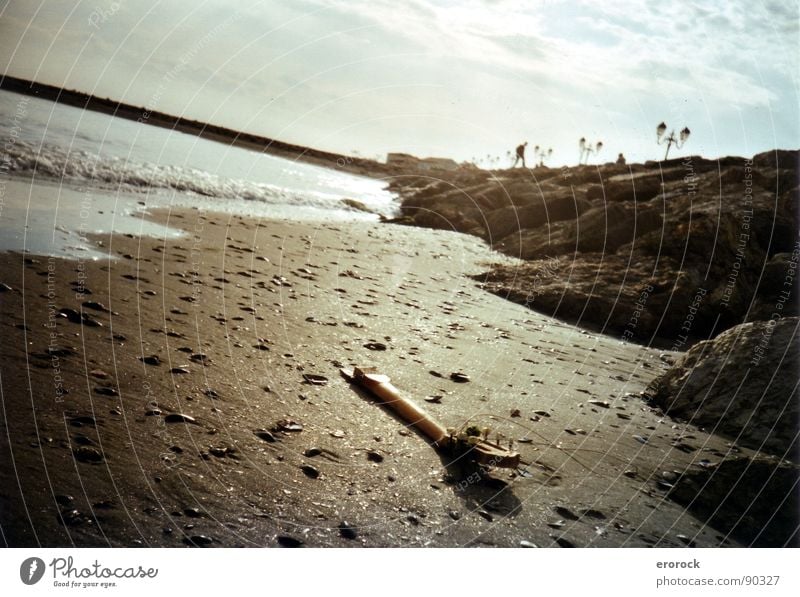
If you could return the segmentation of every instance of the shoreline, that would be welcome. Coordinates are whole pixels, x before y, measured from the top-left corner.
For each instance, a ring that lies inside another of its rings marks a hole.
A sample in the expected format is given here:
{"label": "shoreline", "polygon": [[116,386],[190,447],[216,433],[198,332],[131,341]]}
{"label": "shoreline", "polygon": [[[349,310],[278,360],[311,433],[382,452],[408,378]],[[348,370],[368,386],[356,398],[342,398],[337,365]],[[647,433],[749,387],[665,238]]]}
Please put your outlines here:
{"label": "shoreline", "polygon": [[176,131],[227,145],[264,153],[291,160],[297,160],[334,170],[367,177],[380,179],[392,174],[397,174],[397,170],[374,160],[325,151],[286,142],[259,135],[238,131],[225,127],[202,122],[120,102],[111,99],[6,75],[0,75],[0,89],[23,95],[42,99],[158,127]]}
{"label": "shoreline", "polygon": [[[102,245],[121,259],[84,263],[4,253],[0,278],[10,289],[0,294],[5,341],[0,368],[5,411],[2,471],[11,482],[0,496],[6,542],[12,546],[286,546],[521,546],[684,546],[682,535],[701,547],[738,544],[702,524],[666,498],[660,483],[662,471],[693,469],[700,458],[725,458],[732,450],[727,441],[686,424],[670,425],[638,395],[666,367],[660,352],[577,329],[478,289],[471,277],[497,258],[477,239],[465,235],[382,224],[308,223],[253,219],[188,209],[151,214],[151,220],[188,231],[188,237],[170,240],[103,234]],[[375,365],[392,378],[393,384],[447,426],[458,426],[474,415],[517,443],[527,465],[524,472],[497,471],[477,478],[444,463],[425,441],[339,379],[339,365]],[[325,376],[327,383],[318,387],[304,382],[303,373]],[[455,370],[470,374],[470,383],[456,384],[447,378]],[[60,393],[54,387],[54,357],[58,358]],[[691,454],[672,447],[678,441],[693,445]]]}

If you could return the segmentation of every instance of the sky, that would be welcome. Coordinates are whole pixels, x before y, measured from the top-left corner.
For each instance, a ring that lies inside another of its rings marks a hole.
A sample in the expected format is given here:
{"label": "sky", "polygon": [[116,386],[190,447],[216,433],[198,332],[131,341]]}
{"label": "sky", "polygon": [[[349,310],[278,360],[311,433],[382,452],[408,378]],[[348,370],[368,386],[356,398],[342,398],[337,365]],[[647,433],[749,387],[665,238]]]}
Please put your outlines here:
{"label": "sky", "polygon": [[657,144],[655,128],[662,121],[677,132],[687,125],[693,133],[683,148],[672,148],[669,155],[748,156],[770,149],[800,147],[800,2],[796,0],[736,0],[715,2],[507,0],[260,0],[135,1],[131,0],[0,0],[0,72],[321,149],[383,159],[388,151],[448,157],[461,161],[494,158],[493,166],[509,165],[508,153],[521,142],[553,149],[548,166],[573,165],[579,160],[578,139],[604,143],[601,153],[590,156],[590,163],[613,161],[621,151],[631,162],[663,158],[665,147]]}

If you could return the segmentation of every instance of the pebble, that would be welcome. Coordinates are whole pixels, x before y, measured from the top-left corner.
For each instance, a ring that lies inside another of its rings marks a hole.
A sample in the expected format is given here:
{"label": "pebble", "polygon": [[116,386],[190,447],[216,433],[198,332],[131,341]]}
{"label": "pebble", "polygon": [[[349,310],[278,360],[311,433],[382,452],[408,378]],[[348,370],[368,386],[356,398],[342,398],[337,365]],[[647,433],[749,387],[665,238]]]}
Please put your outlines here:
{"label": "pebble", "polygon": [[590,404],[601,407],[606,409],[610,408],[610,403],[607,401],[595,399],[593,399],[586,401]]}
{"label": "pebble", "polygon": [[639,442],[643,444],[647,444],[648,443],[648,439],[649,438],[638,435],[634,435],[633,438]]}
{"label": "pebble", "polygon": [[301,469],[304,474],[310,478],[314,479],[318,479],[321,474],[319,470],[313,466],[306,464],[301,466]]}
{"label": "pebble", "polygon": [[367,459],[372,462],[376,463],[380,463],[384,461],[384,456],[378,452],[374,450],[368,450],[367,453]]}
{"label": "pebble", "polygon": [[185,508],[183,511],[183,514],[188,517],[193,518],[198,518],[203,516],[202,511],[198,508],[193,507],[189,508]]}
{"label": "pebble", "polygon": [[84,301],[82,304],[83,307],[103,312],[110,313],[111,311],[101,303],[96,301]]}
{"label": "pebble", "polygon": [[523,540],[519,542],[519,547],[526,548],[537,548],[540,547],[536,544],[532,542],[525,540]]}
{"label": "pebble", "polygon": [[71,505],[74,500],[73,496],[64,494],[59,494],[54,497],[56,501],[59,505],[66,506]]}
{"label": "pebble", "polygon": [[296,548],[300,547],[304,544],[303,541],[288,535],[281,535],[277,537],[277,541],[280,546],[288,548]]}
{"label": "pebble", "polygon": [[355,540],[358,536],[356,528],[351,525],[346,521],[342,521],[338,526],[339,532],[343,538],[351,540]]}
{"label": "pebble", "polygon": [[68,526],[76,526],[84,522],[86,520],[83,516],[79,511],[75,509],[65,510],[59,514],[59,518],[62,523]]}
{"label": "pebble", "polygon": [[696,547],[696,542],[692,539],[686,535],[678,534],[677,537],[679,540],[689,547]]}
{"label": "pebble", "polygon": [[185,543],[191,546],[205,547],[214,543],[214,538],[204,535],[194,535],[184,539],[184,543]]}
{"label": "pebble", "polygon": [[454,372],[449,375],[451,380],[457,383],[466,383],[471,381],[470,376],[464,373],[460,372]]}
{"label": "pebble", "polygon": [[273,434],[269,430],[259,429],[254,431],[254,434],[261,439],[270,443],[275,443],[277,440]]}
{"label": "pebble", "polygon": [[74,449],[73,454],[78,461],[88,463],[93,463],[102,462],[104,459],[103,454],[96,448],[89,446],[81,446]]}
{"label": "pebble", "polygon": [[150,355],[143,357],[139,357],[139,360],[148,365],[160,365],[160,358],[156,355]]}
{"label": "pebble", "polygon": [[198,424],[195,418],[191,417],[191,416],[179,413],[173,413],[166,415],[164,419],[166,423],[181,423]]}
{"label": "pebble", "polygon": [[576,548],[575,544],[563,537],[553,537],[551,536],[558,545],[563,548]]}
{"label": "pebble", "polygon": [[115,397],[115,396],[119,396],[119,392],[115,388],[111,387],[100,386],[94,388],[94,392],[99,395]]}
{"label": "pebble", "polygon": [[314,457],[320,455],[322,452],[321,448],[314,447],[310,448],[309,448],[304,451],[304,456],[309,457]]}
{"label": "pebble", "polygon": [[562,506],[556,506],[554,509],[555,512],[564,518],[575,521],[580,517],[567,508]]}
{"label": "pebble", "polygon": [[385,344],[378,342],[369,342],[363,345],[367,349],[375,351],[384,351],[388,348]]}
{"label": "pebble", "polygon": [[323,386],[328,383],[328,378],[321,375],[311,374],[303,374],[303,378],[305,382],[312,385]]}
{"label": "pebble", "polygon": [[173,374],[188,374],[191,372],[188,368],[181,366],[177,367],[173,367],[170,372]]}

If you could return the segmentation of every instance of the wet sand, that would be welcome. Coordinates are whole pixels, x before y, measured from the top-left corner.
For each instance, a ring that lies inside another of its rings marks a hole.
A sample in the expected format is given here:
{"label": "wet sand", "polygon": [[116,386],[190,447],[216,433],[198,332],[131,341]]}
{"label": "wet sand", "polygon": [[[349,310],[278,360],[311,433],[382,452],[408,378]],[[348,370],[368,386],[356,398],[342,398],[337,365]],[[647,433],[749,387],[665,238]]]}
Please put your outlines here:
{"label": "wet sand", "polygon": [[[2,406],[0,521],[5,546],[538,546],[542,547],[736,545],[665,498],[669,479],[703,459],[718,461],[730,452],[725,440],[659,416],[637,395],[669,362],[671,354],[580,330],[485,292],[469,277],[506,258],[490,252],[478,239],[466,235],[373,223],[296,223],[242,218],[189,209],[154,213],[152,219],[189,233],[178,240],[115,235],[95,239],[115,260],[82,262],[4,252],[0,265],[2,332],[0,363]],[[496,470],[485,476],[446,462],[419,436],[339,377],[339,366],[374,365],[392,378],[392,383],[448,427],[476,422],[514,439],[526,465],[520,471]],[[306,383],[304,373],[325,376],[325,386]],[[451,372],[468,373],[469,384],[449,380]]]}

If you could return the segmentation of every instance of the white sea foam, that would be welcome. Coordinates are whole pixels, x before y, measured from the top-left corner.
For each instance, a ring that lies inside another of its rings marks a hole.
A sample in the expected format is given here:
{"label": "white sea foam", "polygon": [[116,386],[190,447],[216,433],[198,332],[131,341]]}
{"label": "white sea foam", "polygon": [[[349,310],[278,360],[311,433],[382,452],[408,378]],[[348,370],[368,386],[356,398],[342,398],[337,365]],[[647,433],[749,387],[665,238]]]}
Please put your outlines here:
{"label": "white sea foam", "polygon": [[[341,202],[344,197],[328,192],[307,189],[295,191],[272,184],[225,177],[191,167],[148,163],[111,156],[102,156],[82,150],[67,150],[61,147],[45,144],[38,146],[30,142],[20,140],[8,148],[3,157],[8,172],[28,175],[104,189],[128,192],[147,192],[153,190],[169,190],[220,199],[234,199],[286,206],[298,206],[340,210],[349,208]],[[366,202],[374,212],[390,215],[396,210],[391,201],[379,200]]]}

